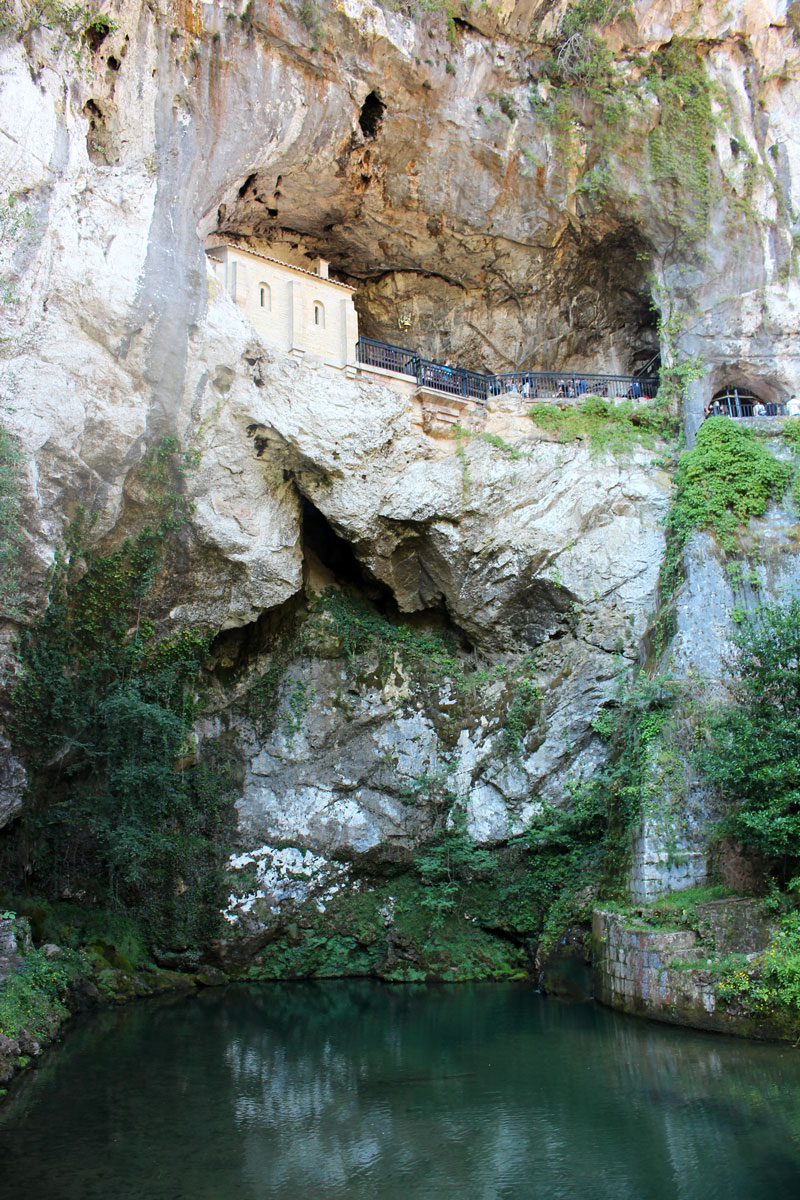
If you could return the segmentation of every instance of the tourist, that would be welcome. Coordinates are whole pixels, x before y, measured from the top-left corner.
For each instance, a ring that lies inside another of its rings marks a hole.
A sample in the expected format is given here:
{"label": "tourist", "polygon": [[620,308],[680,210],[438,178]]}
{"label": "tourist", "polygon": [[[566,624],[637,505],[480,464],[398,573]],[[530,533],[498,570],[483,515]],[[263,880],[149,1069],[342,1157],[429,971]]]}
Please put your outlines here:
{"label": "tourist", "polygon": [[766,409],[764,404],[760,400],[756,399],[754,406],[753,412],[756,417],[763,417],[766,413]]}
{"label": "tourist", "polygon": [[796,395],[792,395],[787,404],[787,414],[793,417],[800,416],[800,401]]}

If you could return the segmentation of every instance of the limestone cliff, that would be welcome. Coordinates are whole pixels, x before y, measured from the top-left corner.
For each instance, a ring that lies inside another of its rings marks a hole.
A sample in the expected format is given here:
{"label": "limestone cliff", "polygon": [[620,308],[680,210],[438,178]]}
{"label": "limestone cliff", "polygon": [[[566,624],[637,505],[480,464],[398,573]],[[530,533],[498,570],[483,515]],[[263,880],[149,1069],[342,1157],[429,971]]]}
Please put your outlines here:
{"label": "limestone cliff", "polygon": [[[48,570],[79,505],[92,512],[91,544],[110,549],[140,524],[150,502],[138,472],[147,449],[170,434],[188,455],[184,487],[194,507],[155,586],[154,617],[162,630],[192,628],[214,636],[197,741],[231,746],[238,780],[235,870],[250,882],[230,898],[229,921],[266,928],[284,904],[332,894],[345,872],[410,857],[456,798],[477,841],[495,844],[521,832],[543,801],[562,803],[567,780],[592,771],[605,752],[593,726],[619,675],[647,654],[643,639],[656,605],[670,480],[650,448],[597,456],[586,442],[559,445],[527,419],[525,403],[492,406],[481,435],[454,439],[424,425],[419,405],[387,384],[302,362],[265,343],[207,272],[203,247],[224,238],[303,264],[322,254],[340,280],[356,285],[362,332],[487,371],[562,368],[632,372],[659,355],[676,387],[700,355],[686,422],[721,385],[748,385],[766,399],[785,399],[797,389],[798,18],[782,3],[702,4],[689,14],[663,0],[585,11],[576,30],[565,7],[521,3],[427,14],[348,0],[333,5],[121,3],[85,29],[56,5],[34,15],[24,3],[4,9],[0,111],[3,188],[27,220],[8,223],[1,264],[14,300],[4,307],[3,424],[19,439],[24,479],[23,597],[6,637],[45,606]],[[451,680],[410,678],[400,649],[389,668],[347,655],[340,633],[317,614],[312,655],[292,642],[264,722],[251,697],[276,662],[276,636],[316,592],[351,585],[400,626],[448,632],[462,673],[480,675],[467,703]],[[0,821],[12,819],[22,803],[20,766],[12,762],[2,776]],[[513,738],[506,734],[516,678],[536,689]]]}

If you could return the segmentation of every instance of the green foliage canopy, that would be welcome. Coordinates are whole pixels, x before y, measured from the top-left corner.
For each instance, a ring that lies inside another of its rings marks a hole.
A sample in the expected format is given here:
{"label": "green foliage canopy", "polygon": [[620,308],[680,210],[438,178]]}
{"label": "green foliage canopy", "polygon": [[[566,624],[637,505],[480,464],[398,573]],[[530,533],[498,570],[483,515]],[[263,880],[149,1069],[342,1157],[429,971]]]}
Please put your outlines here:
{"label": "green foliage canopy", "polygon": [[792,467],[774,457],[752,432],[727,417],[712,417],[705,420],[698,431],[694,447],[681,456],[675,478],[675,490],[667,521],[667,549],[661,573],[661,589],[665,599],[673,594],[680,580],[684,548],[693,530],[711,529],[726,554],[737,550],[736,536],[741,524],[751,517],[763,515],[769,502],[780,497],[792,479]]}
{"label": "green foliage canopy", "polygon": [[178,489],[175,440],[166,439],[146,457],[141,472],[158,515],[158,524],[149,525],[105,555],[85,545],[86,521],[79,513],[53,568],[48,607],[40,619],[22,634],[19,644],[20,678],[14,696],[13,742],[28,766],[32,787],[22,822],[21,867],[27,875],[39,873],[52,889],[81,887],[95,894],[104,886],[107,898],[142,914],[152,933],[180,943],[198,937],[211,912],[218,848],[215,843],[224,807],[224,788],[218,775],[198,763],[181,770],[181,759],[192,759],[187,743],[197,706],[194,680],[207,651],[207,638],[192,630],[161,638],[147,615],[147,600],[168,536],[189,518],[190,507]]}
{"label": "green foliage canopy", "polygon": [[794,597],[786,604],[767,605],[743,617],[734,639],[738,654],[731,668],[731,701],[712,719],[710,743],[697,752],[703,772],[733,808],[723,824],[723,830],[747,845],[780,859],[783,877],[800,857],[800,598]]}

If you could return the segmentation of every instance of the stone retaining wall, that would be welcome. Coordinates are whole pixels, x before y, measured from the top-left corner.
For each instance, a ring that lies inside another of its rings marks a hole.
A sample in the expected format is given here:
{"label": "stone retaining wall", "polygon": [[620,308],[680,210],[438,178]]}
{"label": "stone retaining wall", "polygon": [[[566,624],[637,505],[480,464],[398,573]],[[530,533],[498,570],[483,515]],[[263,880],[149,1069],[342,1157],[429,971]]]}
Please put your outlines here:
{"label": "stone retaining wall", "polygon": [[[781,1038],[789,1035],[786,1031],[764,1020],[720,1006],[715,993],[715,972],[681,964],[709,956],[710,947],[698,943],[698,934],[689,930],[675,931],[635,928],[630,920],[612,912],[596,911],[593,915],[593,977],[595,997],[599,1002],[621,1011],[679,1025],[762,1038]],[[709,923],[727,934],[733,928],[748,928],[750,938],[746,948],[737,946],[737,952],[748,953],[755,944],[752,928],[744,909],[751,908],[748,901],[732,901],[703,907],[716,909],[713,915],[709,914]],[[727,937],[726,945],[717,949],[723,954],[734,951]]]}

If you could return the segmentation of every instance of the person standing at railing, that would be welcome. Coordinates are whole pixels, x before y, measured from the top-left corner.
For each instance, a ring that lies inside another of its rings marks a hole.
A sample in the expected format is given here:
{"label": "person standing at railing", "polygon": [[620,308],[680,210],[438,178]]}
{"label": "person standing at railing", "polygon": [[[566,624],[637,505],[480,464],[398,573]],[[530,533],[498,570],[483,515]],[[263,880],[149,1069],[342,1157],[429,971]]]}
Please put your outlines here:
{"label": "person standing at railing", "polygon": [[789,416],[794,417],[800,416],[800,401],[796,395],[792,395],[787,404],[786,409]]}

